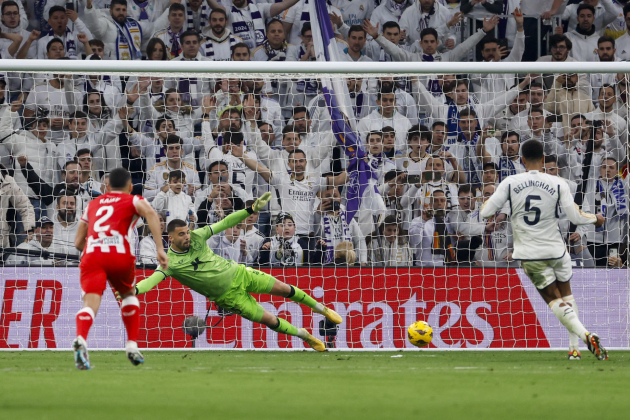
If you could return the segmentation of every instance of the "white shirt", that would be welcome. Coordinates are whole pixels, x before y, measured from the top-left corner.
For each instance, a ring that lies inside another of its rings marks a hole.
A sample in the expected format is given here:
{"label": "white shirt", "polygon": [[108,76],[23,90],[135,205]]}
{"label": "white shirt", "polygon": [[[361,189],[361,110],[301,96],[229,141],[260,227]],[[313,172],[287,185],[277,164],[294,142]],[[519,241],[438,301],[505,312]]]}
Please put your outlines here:
{"label": "white shirt", "polygon": [[[599,0],[599,3],[594,7],[595,9],[594,23],[597,33],[601,36],[605,34],[606,27],[615,20],[621,11],[622,7],[613,3],[612,0]],[[577,10],[580,5],[584,3],[583,1],[579,4],[572,4],[567,6],[561,18],[563,21],[568,20],[568,31],[572,31],[576,29],[577,25]]]}
{"label": "white shirt", "polygon": [[[242,9],[238,9],[243,18],[239,19],[235,19],[231,10],[232,8],[232,2],[230,1],[225,7],[225,9],[228,19],[229,28],[233,34],[242,38],[243,42],[247,44],[251,51],[256,47],[259,40],[254,28],[254,23],[251,15],[249,2],[246,7]],[[256,6],[261,15],[263,22],[265,22],[272,17],[270,14],[271,3],[262,3],[258,2]],[[246,32],[236,31],[233,25],[235,23],[241,23],[241,20],[245,22],[249,30]]]}
{"label": "white shirt", "polygon": [[597,61],[599,60],[597,52],[598,42],[600,36],[596,30],[592,35],[582,35],[574,31],[564,34],[571,41],[573,46],[569,56],[573,57],[577,61]]}
{"label": "white shirt", "polygon": [[297,235],[308,235],[311,230],[310,222],[313,211],[313,202],[318,192],[327,188],[327,179],[323,177],[313,177],[307,176],[301,181],[297,180],[285,173],[279,172],[273,172],[270,184],[275,187],[280,196],[280,200],[282,211],[287,212],[293,216],[295,222]]}
{"label": "white shirt", "polygon": [[395,129],[396,134],[395,149],[398,151],[405,151],[407,148],[407,133],[412,125],[408,118],[397,111],[395,111],[391,118],[385,117],[378,112],[378,110],[374,110],[367,116],[359,121],[357,125],[357,130],[360,134],[365,144],[369,132],[374,131],[381,131],[383,127],[389,126]]}
{"label": "white shirt", "polygon": [[369,19],[374,9],[375,2],[372,0],[331,0],[332,4],[338,8],[341,12],[344,23],[349,26],[356,25],[362,25],[364,19]]}
{"label": "white shirt", "polygon": [[71,255],[80,255],[78,249],[74,247],[74,242],[78,229],[78,218],[73,222],[69,224],[66,228],[58,221],[58,217],[54,217],[53,241],[50,247],[50,251],[56,253],[61,253]]}
{"label": "white shirt", "polygon": [[561,205],[568,218],[576,225],[594,224],[597,220],[595,215],[582,213],[574,203],[569,186],[563,179],[534,170],[524,173],[507,177],[483,206],[480,213],[482,218],[490,218],[509,201],[511,209],[511,218],[513,231],[514,247],[513,258],[519,260],[539,260],[558,259],[564,256],[566,250],[565,243],[558,227],[559,216],[557,212],[557,204]]}

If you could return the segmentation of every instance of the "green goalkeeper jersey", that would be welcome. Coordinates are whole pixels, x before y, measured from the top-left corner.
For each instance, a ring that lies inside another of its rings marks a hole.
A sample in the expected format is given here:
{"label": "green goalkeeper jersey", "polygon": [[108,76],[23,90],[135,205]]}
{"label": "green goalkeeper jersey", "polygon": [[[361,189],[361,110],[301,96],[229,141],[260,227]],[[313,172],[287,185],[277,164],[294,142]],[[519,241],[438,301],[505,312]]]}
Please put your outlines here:
{"label": "green goalkeeper jersey", "polygon": [[216,254],[209,248],[206,242],[211,236],[237,224],[249,215],[248,210],[241,210],[230,215],[221,221],[213,225],[191,231],[190,248],[185,252],[176,252],[170,247],[167,254],[169,259],[168,269],[164,270],[160,267],[150,276],[137,284],[138,294],[145,293],[167,277],[172,277],[189,288],[213,300],[225,294],[230,288],[239,266],[235,261],[227,260]]}

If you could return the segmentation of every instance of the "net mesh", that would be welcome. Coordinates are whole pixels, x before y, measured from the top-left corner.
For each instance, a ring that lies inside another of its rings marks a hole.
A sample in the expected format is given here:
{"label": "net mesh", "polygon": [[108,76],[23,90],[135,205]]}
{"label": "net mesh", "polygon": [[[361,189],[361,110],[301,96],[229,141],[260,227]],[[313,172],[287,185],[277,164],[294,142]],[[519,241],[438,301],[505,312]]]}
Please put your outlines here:
{"label": "net mesh", "polygon": [[[109,171],[122,166],[132,173],[133,193],[145,197],[159,214],[163,229],[173,219],[185,220],[193,230],[210,225],[249,205],[265,192],[272,192],[272,201],[257,216],[210,238],[206,244],[219,256],[261,270],[298,287],[335,309],[345,321],[338,329],[325,325],[323,316],[284,298],[256,295],[264,309],[310,331],[333,347],[360,349],[413,348],[406,336],[406,327],[420,318],[433,326],[433,348],[495,348],[566,347],[569,338],[512,256],[514,244],[509,207],[487,221],[478,212],[504,178],[525,171],[519,147],[530,138],[544,143],[546,172],[566,179],[577,204],[587,213],[601,213],[607,218],[603,228],[573,225],[559,208],[559,228],[574,268],[572,284],[583,323],[608,339],[613,347],[630,347],[628,328],[629,291],[625,267],[628,241],[627,180],[628,111],[625,74],[483,74],[449,75],[425,74],[278,74],[209,73],[159,74],[148,70],[135,73],[7,73],[0,119],[0,161],[3,165],[0,215],[2,246],[0,348],[51,348],[68,346],[75,333],[74,318],[81,305],[79,253],[74,244],[80,217],[90,202],[106,192]],[[222,309],[170,277],[142,297],[141,348],[305,348],[301,339],[279,335]],[[350,146],[333,132],[333,122],[320,81],[323,77],[342,80],[347,88],[349,123],[367,154],[364,169],[358,170]],[[90,348],[123,348],[126,336],[115,296],[108,290],[90,337]],[[150,275],[157,265],[155,240],[141,220],[127,236],[137,258],[137,280]],[[186,318],[193,327],[181,328]],[[168,234],[159,239],[168,246]]]}

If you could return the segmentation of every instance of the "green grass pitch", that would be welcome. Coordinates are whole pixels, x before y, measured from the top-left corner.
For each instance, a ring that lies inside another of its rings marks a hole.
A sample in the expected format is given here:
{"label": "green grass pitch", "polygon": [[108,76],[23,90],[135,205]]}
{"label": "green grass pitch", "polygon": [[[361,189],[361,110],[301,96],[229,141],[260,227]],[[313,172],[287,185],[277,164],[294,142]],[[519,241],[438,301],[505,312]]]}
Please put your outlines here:
{"label": "green grass pitch", "polygon": [[513,351],[507,352],[329,352],[322,354],[311,352],[181,352],[145,352],[146,364],[135,368],[126,359],[123,352],[91,352],[92,371],[76,371],[71,352],[0,352],[0,418],[4,420],[21,419],[152,419],[271,419],[275,420],[294,419],[575,419],[581,418],[630,419],[630,352],[612,351],[608,362],[599,362],[585,350],[581,361],[568,361],[564,352]]}

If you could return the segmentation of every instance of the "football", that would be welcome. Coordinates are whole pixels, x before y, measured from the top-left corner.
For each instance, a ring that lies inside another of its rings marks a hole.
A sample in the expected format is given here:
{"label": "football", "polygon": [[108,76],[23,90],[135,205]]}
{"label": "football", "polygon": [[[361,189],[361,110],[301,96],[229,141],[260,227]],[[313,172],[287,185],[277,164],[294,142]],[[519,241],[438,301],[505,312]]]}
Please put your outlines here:
{"label": "football", "polygon": [[420,347],[426,347],[431,342],[433,335],[432,327],[428,323],[424,321],[416,321],[408,327],[407,334],[409,342],[415,346]]}

